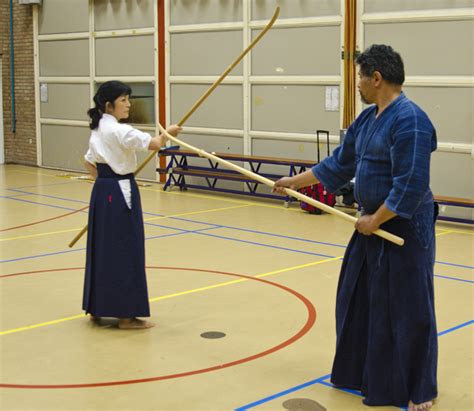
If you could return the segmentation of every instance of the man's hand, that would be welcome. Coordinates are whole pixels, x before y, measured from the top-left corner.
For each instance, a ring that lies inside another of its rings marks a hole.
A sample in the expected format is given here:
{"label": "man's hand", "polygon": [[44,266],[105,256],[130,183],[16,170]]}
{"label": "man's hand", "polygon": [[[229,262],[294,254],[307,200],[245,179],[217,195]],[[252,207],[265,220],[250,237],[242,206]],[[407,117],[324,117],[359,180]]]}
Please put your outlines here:
{"label": "man's hand", "polygon": [[286,193],[284,189],[285,188],[289,188],[293,190],[295,190],[295,186],[292,177],[284,177],[275,182],[275,183],[272,189],[272,193],[273,192],[285,195]]}
{"label": "man's hand", "polygon": [[375,231],[379,228],[380,224],[376,219],[374,214],[370,214],[372,215],[364,215],[359,218],[355,224],[355,227],[358,232],[364,235],[370,236]]}
{"label": "man's hand", "polygon": [[356,230],[361,234],[369,236],[380,227],[380,225],[388,221],[396,216],[396,214],[388,209],[383,203],[377,210],[374,214],[367,214],[360,217],[355,224]]}

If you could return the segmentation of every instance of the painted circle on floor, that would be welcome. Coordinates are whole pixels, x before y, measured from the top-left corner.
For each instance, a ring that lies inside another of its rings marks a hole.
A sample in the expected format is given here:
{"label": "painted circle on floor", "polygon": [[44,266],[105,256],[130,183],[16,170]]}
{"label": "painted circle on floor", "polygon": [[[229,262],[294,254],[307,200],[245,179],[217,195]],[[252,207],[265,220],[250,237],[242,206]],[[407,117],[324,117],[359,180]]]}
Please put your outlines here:
{"label": "painted circle on floor", "polygon": [[[248,280],[255,281],[278,288],[294,296],[304,304],[307,312],[306,322],[299,331],[289,338],[277,345],[256,354],[225,363],[209,367],[178,373],[138,379],[133,379],[92,383],[64,384],[18,384],[0,383],[0,387],[5,388],[40,389],[53,389],[86,388],[112,386],[143,383],[164,380],[180,378],[220,370],[255,360],[273,353],[290,345],[305,335],[312,327],[316,320],[316,310],[312,303],[305,297],[296,291],[280,284],[259,278],[240,274],[213,270],[192,268],[169,267],[159,266],[147,266],[147,269],[153,269],[200,272],[223,275]],[[22,275],[35,274],[57,271],[79,270],[83,270],[85,267],[69,267],[71,268],[52,269],[8,274],[0,277],[9,277]]]}

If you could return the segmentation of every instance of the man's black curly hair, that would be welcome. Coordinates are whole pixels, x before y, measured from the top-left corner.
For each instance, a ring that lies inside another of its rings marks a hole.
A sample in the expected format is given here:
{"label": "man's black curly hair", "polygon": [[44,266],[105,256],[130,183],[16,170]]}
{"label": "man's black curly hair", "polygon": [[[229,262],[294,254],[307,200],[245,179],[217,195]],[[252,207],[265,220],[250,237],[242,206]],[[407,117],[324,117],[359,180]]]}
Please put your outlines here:
{"label": "man's black curly hair", "polygon": [[370,77],[373,75],[374,71],[378,71],[386,82],[398,85],[402,85],[405,79],[404,68],[404,64],[400,54],[393,50],[392,46],[373,44],[357,57],[356,62],[360,67],[360,71],[363,76]]}

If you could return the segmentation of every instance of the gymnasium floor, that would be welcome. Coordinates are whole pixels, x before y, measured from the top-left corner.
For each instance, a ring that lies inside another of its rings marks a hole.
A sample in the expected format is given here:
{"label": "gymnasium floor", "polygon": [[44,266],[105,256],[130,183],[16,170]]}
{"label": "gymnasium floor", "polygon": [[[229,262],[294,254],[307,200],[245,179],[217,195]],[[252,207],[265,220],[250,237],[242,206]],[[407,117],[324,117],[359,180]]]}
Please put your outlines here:
{"label": "gymnasium floor", "polygon": [[[91,183],[59,176],[64,172],[23,166],[0,166],[1,318],[0,331],[1,353],[1,410],[305,410],[369,410],[357,394],[332,388],[329,379],[335,343],[334,304],[341,257],[353,229],[347,223],[328,215],[317,216],[305,214],[295,206],[286,209],[279,203],[174,190],[164,193],[158,183],[140,188],[145,216],[148,285],[155,328],[140,331],[118,330],[112,320],[96,326],[81,313],[85,239],[81,239],[72,250],[66,246],[86,222],[87,210],[73,212],[87,206]],[[439,396],[433,410],[473,410],[473,230],[467,226],[438,224],[435,283],[439,339]],[[223,338],[202,338],[204,332],[225,333]],[[397,409],[390,407],[376,407],[380,410]]]}

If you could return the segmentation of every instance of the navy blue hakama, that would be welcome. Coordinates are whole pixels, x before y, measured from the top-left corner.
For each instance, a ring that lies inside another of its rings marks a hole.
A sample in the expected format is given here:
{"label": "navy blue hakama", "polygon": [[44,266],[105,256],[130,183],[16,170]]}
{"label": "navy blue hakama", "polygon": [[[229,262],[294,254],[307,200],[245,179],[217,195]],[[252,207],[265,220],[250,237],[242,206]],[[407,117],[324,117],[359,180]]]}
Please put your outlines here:
{"label": "navy blue hakama", "polygon": [[426,211],[421,217],[411,220],[397,217],[383,224],[382,228],[405,239],[405,245],[401,247],[386,241],[376,235],[368,236],[355,232],[346,251],[338,286],[336,306],[336,321],[337,343],[331,379],[333,385],[361,390],[366,405],[391,405],[401,407],[407,406],[409,400],[420,403],[432,400],[437,396],[437,337],[434,302],[433,273],[435,251],[434,214]]}
{"label": "navy blue hakama", "polygon": [[[150,316],[145,266],[144,231],[140,195],[133,174],[117,175],[107,164],[97,164],[98,175],[91,194],[88,225],[87,251],[83,301],[83,308],[86,312],[98,317],[113,317],[122,318],[145,317]],[[130,180],[132,206],[129,208],[118,182],[125,179]]]}

